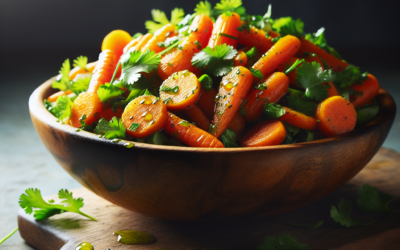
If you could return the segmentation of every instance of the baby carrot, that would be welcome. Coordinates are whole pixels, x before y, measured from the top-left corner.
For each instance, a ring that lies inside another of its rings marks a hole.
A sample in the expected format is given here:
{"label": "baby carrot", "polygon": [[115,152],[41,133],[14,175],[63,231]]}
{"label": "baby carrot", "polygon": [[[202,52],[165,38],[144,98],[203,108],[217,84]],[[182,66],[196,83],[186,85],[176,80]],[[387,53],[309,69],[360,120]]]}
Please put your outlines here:
{"label": "baby carrot", "polygon": [[267,146],[278,145],[284,141],[286,137],[286,131],[284,126],[281,121],[271,120],[273,121],[266,121],[259,123],[249,130],[240,140],[241,146],[246,147],[254,147]]}
{"label": "baby carrot", "polygon": [[242,104],[241,113],[247,122],[255,122],[262,114],[263,106],[264,104],[273,103],[277,102],[282,96],[286,94],[289,86],[289,79],[284,73],[280,72],[276,72],[269,76],[261,85],[265,87],[263,90],[259,90],[255,89],[250,93]]}
{"label": "baby carrot", "polygon": [[60,96],[68,95],[73,93],[73,91],[69,90],[65,90],[67,91],[59,91],[53,94],[47,98],[47,101],[52,102],[56,102]]}
{"label": "baby carrot", "polygon": [[356,124],[357,114],[355,109],[353,105],[347,100],[340,96],[334,96],[328,98],[319,104],[316,111],[316,117],[319,121],[317,125],[318,128],[323,135],[327,137],[330,137],[348,132],[353,130]]}
{"label": "baby carrot", "polygon": [[317,55],[320,57],[331,67],[332,67],[335,72],[339,72],[345,69],[348,65],[348,64],[337,58],[319,47],[319,46],[315,45],[311,42],[303,38],[301,40],[301,46],[297,53],[297,56],[302,57],[303,57],[305,52],[318,54]]}
{"label": "baby carrot", "polygon": [[285,62],[295,55],[301,45],[300,40],[294,36],[288,35],[283,37],[279,40],[254,64],[253,69],[260,70],[264,77],[264,78],[268,76],[276,70],[279,66],[283,66]]}
{"label": "baby carrot", "polygon": [[220,15],[215,23],[213,28],[211,37],[208,43],[209,47],[213,48],[219,45],[225,44],[233,46],[235,49],[238,43],[238,38],[239,32],[237,29],[241,24],[240,17],[237,13],[227,12]]}
{"label": "baby carrot", "polygon": [[98,120],[99,116],[103,109],[103,105],[100,99],[97,94],[98,93],[92,92],[83,92],[74,100],[72,108],[71,122],[72,126],[78,128],[82,126],[81,121],[85,114],[86,118],[84,121],[87,125],[91,125]]}
{"label": "baby carrot", "polygon": [[139,36],[131,40],[123,49],[123,53],[127,52],[131,47],[134,47],[140,42],[141,38],[142,40],[144,36],[142,35]]}
{"label": "baby carrot", "polygon": [[125,109],[120,108],[116,108],[114,113],[114,111],[113,108],[106,108],[101,112],[99,116],[99,121],[102,118],[107,119],[105,120],[109,121],[114,117],[121,118],[122,114],[124,110]]}
{"label": "baby carrot", "polygon": [[228,125],[227,129],[230,129],[236,132],[237,135],[240,135],[243,131],[245,127],[245,120],[241,114],[237,113],[236,114],[232,120]]}
{"label": "baby carrot", "polygon": [[132,50],[141,50],[148,42],[153,36],[154,35],[150,33],[146,33],[148,34],[144,35],[132,40],[131,42],[124,47],[123,51],[124,53],[128,51],[129,49],[133,47],[134,49]]}
{"label": "baby carrot", "polygon": [[124,48],[131,40],[132,42],[132,38],[130,34],[123,30],[112,30],[103,40],[101,51],[109,50],[113,51],[115,54],[115,61],[119,61],[120,58],[123,53]]}
{"label": "baby carrot", "polygon": [[266,37],[266,35],[265,31],[257,29],[258,28],[252,27],[251,26],[250,33],[249,33],[247,29],[245,29],[239,32],[238,41],[241,44],[248,47],[253,48],[251,47],[256,47],[258,51],[262,54],[266,53],[274,44],[271,40],[271,37]]}
{"label": "baby carrot", "polygon": [[205,15],[199,15],[194,18],[192,23],[189,28],[191,32],[183,41],[180,45],[179,48],[166,55],[162,58],[158,68],[158,72],[160,77],[164,80],[174,73],[185,70],[188,70],[196,75],[200,75],[200,70],[197,69],[192,65],[191,60],[195,53],[198,53],[202,48],[206,46],[209,39],[210,38],[213,25],[211,18]]}
{"label": "baby carrot", "polygon": [[164,126],[164,131],[171,136],[173,136],[180,141],[192,147],[197,147],[220,148],[224,148],[223,144],[214,136],[182,119],[169,112],[168,113],[168,118]]}
{"label": "baby carrot", "polygon": [[246,66],[248,61],[246,53],[243,51],[238,51],[238,53],[235,57],[234,60],[234,64],[235,68],[237,66],[241,66],[245,67]]}
{"label": "baby carrot", "polygon": [[183,111],[183,113],[190,121],[195,123],[196,126],[206,131],[208,131],[208,130],[210,126],[210,121],[204,113],[198,106],[194,104],[191,108],[188,109]]}
{"label": "baby carrot", "polygon": [[160,87],[160,97],[163,102],[167,105],[168,110],[175,111],[179,111],[184,110],[192,106],[197,100],[199,96],[201,86],[197,76],[187,70],[172,74],[167,80],[166,79]]}
{"label": "baby carrot", "polygon": [[353,104],[355,108],[358,108],[363,106],[369,102],[374,97],[378,94],[379,90],[379,84],[377,80],[373,75],[369,74],[367,75],[368,79],[363,81],[361,85],[357,83],[355,84],[351,87],[355,92],[355,94],[350,96],[351,103]]}
{"label": "baby carrot", "polygon": [[155,52],[156,53],[158,53],[164,50],[165,48],[157,46],[159,42],[164,42],[168,36],[169,37],[175,35],[175,29],[176,29],[175,25],[171,24],[167,24],[161,28],[156,32],[155,32],[153,37],[148,41],[146,45],[141,48],[141,51],[144,52],[148,49]]}
{"label": "baby carrot", "polygon": [[306,130],[315,130],[317,125],[317,121],[314,118],[286,107],[282,107],[285,109],[286,113],[282,116],[278,118],[278,120],[289,123],[290,124],[296,127]]}
{"label": "baby carrot", "polygon": [[140,96],[130,102],[126,107],[121,117],[123,123],[125,127],[128,134],[136,138],[143,138],[148,136],[162,129],[167,119],[167,109],[165,105],[161,100],[156,97],[151,95],[145,96]]}
{"label": "baby carrot", "polygon": [[232,69],[232,71],[222,79],[219,90],[218,95],[218,100],[215,107],[214,116],[212,123],[211,133],[218,138],[225,130],[234,117],[238,111],[242,102],[247,95],[252,85],[253,77],[252,73],[245,67],[240,66]]}
{"label": "baby carrot", "polygon": [[115,53],[110,50],[106,50],[100,53],[98,62],[94,70],[93,71],[93,75],[89,84],[88,92],[97,92],[98,88],[102,85],[103,85],[107,82],[110,82],[116,66],[116,60]]}

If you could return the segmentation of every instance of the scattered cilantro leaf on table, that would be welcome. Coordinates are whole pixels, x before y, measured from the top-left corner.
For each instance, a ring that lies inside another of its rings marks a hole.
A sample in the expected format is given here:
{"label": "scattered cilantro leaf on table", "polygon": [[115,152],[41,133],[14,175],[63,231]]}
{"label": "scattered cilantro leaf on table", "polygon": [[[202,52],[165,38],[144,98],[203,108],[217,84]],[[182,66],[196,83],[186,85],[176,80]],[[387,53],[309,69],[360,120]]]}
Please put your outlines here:
{"label": "scattered cilantro leaf on table", "polygon": [[256,248],[255,250],[284,250],[282,249],[291,250],[307,250],[309,249],[308,245],[304,243],[300,243],[297,239],[293,238],[290,234],[283,233],[282,235],[277,237],[271,236],[269,236],[265,238],[263,243]]}
{"label": "scattered cilantro leaf on table", "polygon": [[113,117],[109,122],[105,119],[104,118],[100,119],[95,129],[95,133],[102,135],[105,138],[109,139],[113,139],[117,138],[124,139],[126,134],[126,129],[123,124],[121,119],[119,119],[115,117]]}
{"label": "scattered cilantro leaf on table", "polygon": [[369,213],[373,213],[396,214],[400,214],[398,213],[400,212],[389,209],[388,206],[394,199],[395,198],[387,194],[383,194],[379,195],[378,190],[368,184],[366,184],[359,188],[358,192],[360,196],[361,197],[357,199],[358,208],[359,207],[361,211]]}
{"label": "scattered cilantro leaf on table", "polygon": [[301,224],[289,223],[290,226],[299,227],[299,228],[314,229],[318,228],[323,225],[324,221],[320,221],[318,222],[317,223],[317,224],[313,226],[305,225],[306,224]]}
{"label": "scattered cilantro leaf on table", "polygon": [[352,202],[342,198],[339,203],[337,207],[333,205],[331,208],[330,215],[332,219],[336,222],[341,224],[343,226],[350,227],[359,225],[364,226],[372,224],[374,221],[366,223],[358,221],[354,221],[351,217],[351,214],[353,206]]}
{"label": "scattered cilantro leaf on table", "polygon": [[226,129],[220,136],[223,143],[225,147],[229,148],[234,147],[238,147],[240,146],[236,143],[236,139],[237,135],[236,132],[230,129]]}
{"label": "scattered cilantro leaf on table", "polygon": [[179,8],[176,8],[171,11],[171,20],[168,20],[167,16],[166,16],[165,12],[162,11],[157,9],[152,9],[151,13],[153,20],[154,21],[146,21],[145,24],[146,29],[148,29],[149,33],[154,33],[165,25],[170,23],[176,25],[180,22],[181,22],[185,14],[184,13],[183,9]]}
{"label": "scattered cilantro leaf on table", "polygon": [[275,19],[272,24],[272,28],[279,33],[280,33],[281,38],[287,35],[292,35],[297,37],[300,39],[304,34],[304,22],[301,21],[301,19],[293,20],[293,18],[291,17],[281,17],[283,18]]}
{"label": "scattered cilantro leaf on table", "polygon": [[73,62],[73,66],[76,67],[78,66],[79,67],[87,71],[87,68],[86,67],[88,62],[88,58],[85,56],[80,56],[76,58]]}

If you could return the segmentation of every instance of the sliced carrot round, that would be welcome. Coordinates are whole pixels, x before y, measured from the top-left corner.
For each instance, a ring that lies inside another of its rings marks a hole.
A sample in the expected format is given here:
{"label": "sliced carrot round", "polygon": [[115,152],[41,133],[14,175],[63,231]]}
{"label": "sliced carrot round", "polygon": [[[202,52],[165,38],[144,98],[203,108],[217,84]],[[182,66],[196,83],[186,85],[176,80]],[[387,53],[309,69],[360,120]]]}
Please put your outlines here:
{"label": "sliced carrot round", "polygon": [[167,119],[167,109],[165,104],[155,96],[147,95],[149,96],[140,96],[135,99],[128,104],[125,109],[123,113],[121,118],[124,125],[128,134],[134,137],[139,138],[143,138],[148,136],[162,129]]}
{"label": "sliced carrot round", "polygon": [[103,40],[101,51],[107,50],[111,50],[115,53],[116,57],[117,62],[123,53],[124,48],[132,39],[131,35],[125,31],[121,30],[112,30]]}
{"label": "sliced carrot round", "polygon": [[83,92],[74,100],[72,108],[71,122],[72,126],[77,127],[77,128],[81,127],[81,120],[84,115],[86,115],[85,123],[88,125],[92,125],[92,123],[98,120],[99,116],[103,109],[103,105],[100,99],[95,92]]}
{"label": "sliced carrot round", "polygon": [[173,74],[163,82],[163,83],[160,87],[160,97],[163,102],[167,105],[168,110],[175,111],[179,111],[184,110],[192,106],[196,102],[198,98],[200,93],[200,89],[201,85],[196,75],[187,70],[185,70]]}
{"label": "sliced carrot round", "polygon": [[283,121],[288,123],[296,127],[306,130],[315,130],[317,125],[317,121],[314,118],[286,107],[282,107],[285,109],[286,113],[282,116],[278,118],[281,121]]}
{"label": "sliced carrot round", "polygon": [[246,53],[243,51],[239,51],[237,55],[235,56],[234,60],[234,64],[235,68],[237,66],[244,66],[244,67],[246,66],[248,61]]}
{"label": "sliced carrot round", "polygon": [[357,114],[355,109],[353,105],[347,100],[340,96],[334,96],[328,98],[319,104],[316,111],[316,119],[320,120],[317,126],[318,128],[325,137],[330,137],[348,132],[353,130],[356,124]]}
{"label": "sliced carrot round", "polygon": [[265,121],[260,123],[256,125],[251,129],[241,138],[240,142],[241,146],[246,147],[252,147],[267,146],[278,145],[283,142],[286,137],[286,131],[284,126],[282,122],[274,120],[272,121]]}
{"label": "sliced carrot round", "polygon": [[114,117],[121,118],[122,114],[124,110],[125,109],[120,108],[116,108],[114,111],[113,108],[107,108],[102,111],[99,116],[99,119],[103,118],[109,121]]}

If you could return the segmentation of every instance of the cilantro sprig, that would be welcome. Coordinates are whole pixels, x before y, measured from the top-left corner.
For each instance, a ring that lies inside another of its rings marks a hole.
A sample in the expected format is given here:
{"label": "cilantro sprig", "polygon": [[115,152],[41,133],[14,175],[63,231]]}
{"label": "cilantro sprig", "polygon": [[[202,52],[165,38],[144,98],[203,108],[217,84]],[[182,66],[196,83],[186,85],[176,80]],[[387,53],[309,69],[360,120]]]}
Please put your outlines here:
{"label": "cilantro sprig", "polygon": [[79,67],[87,71],[88,71],[86,67],[88,62],[88,58],[85,56],[80,56],[73,61],[73,66],[75,67]]}
{"label": "cilantro sprig", "polygon": [[310,41],[314,44],[318,46],[322,49],[341,60],[342,60],[342,58],[340,54],[333,48],[329,46],[328,45],[326,39],[324,35],[325,29],[324,27],[321,27],[316,33],[308,34],[305,35],[305,39]]}
{"label": "cilantro sprig", "polygon": [[181,22],[185,14],[183,9],[179,8],[176,8],[171,11],[171,20],[168,20],[167,16],[166,16],[165,12],[162,11],[157,9],[152,9],[151,13],[153,20],[154,21],[146,21],[145,24],[146,29],[148,29],[149,33],[154,33],[165,25],[170,23],[176,25]]}
{"label": "cilantro sprig", "polygon": [[65,96],[60,96],[54,105],[46,100],[44,102],[46,109],[56,117],[57,117],[59,122],[63,124],[69,123],[68,122],[72,114],[72,108],[73,102],[68,96],[64,95]]}
{"label": "cilantro sprig", "polygon": [[105,138],[110,139],[115,139],[117,138],[124,139],[126,134],[126,129],[123,124],[121,119],[119,119],[115,117],[113,117],[109,122],[105,119],[104,118],[100,119],[95,129],[95,133],[101,135]]}
{"label": "cilantro sprig", "polygon": [[279,33],[282,37],[288,35],[292,35],[298,37],[299,39],[304,36],[304,22],[301,21],[301,19],[293,20],[293,18],[291,17],[281,17],[283,18],[275,19],[272,24],[272,28]]}
{"label": "cilantro sprig", "polygon": [[336,77],[333,81],[336,86],[343,90],[344,89],[349,88],[355,84],[358,83],[358,84],[362,84],[362,80],[363,81],[369,78],[367,77],[368,73],[369,72],[364,72],[362,73],[359,68],[353,65],[348,65],[343,71],[336,73]]}
{"label": "cilantro sprig", "polygon": [[220,136],[223,143],[226,148],[231,147],[239,147],[239,146],[236,142],[237,133],[234,131],[230,129],[226,129]]}
{"label": "cilantro sprig", "polygon": [[195,14],[199,15],[204,14],[211,17],[215,19],[220,15],[227,12],[235,12],[239,14],[240,16],[244,16],[246,14],[246,10],[242,5],[242,1],[240,0],[221,0],[221,2],[216,4],[214,8],[212,8],[210,3],[207,1],[200,1],[196,6],[195,10]]}
{"label": "cilantro sprig", "polygon": [[303,243],[301,243],[296,239],[289,234],[283,233],[282,235],[277,237],[273,236],[269,236],[265,238],[263,243],[256,248],[255,250],[277,250],[281,249],[300,250],[308,250],[309,248],[307,244]]}
{"label": "cilantro sprig", "polygon": [[109,83],[105,83],[104,85],[101,85],[97,91],[97,94],[100,99],[103,104],[113,98],[121,96],[124,92],[125,91]]}
{"label": "cilantro sprig", "polygon": [[330,212],[331,217],[335,222],[339,223],[343,226],[348,227],[356,226],[359,225],[364,226],[372,224],[375,221],[369,222],[354,221],[351,217],[351,214],[353,206],[352,202],[343,198],[342,198],[339,203],[337,207],[333,205]]}
{"label": "cilantro sprig", "polygon": [[285,110],[281,105],[273,103],[269,103],[264,105],[263,113],[264,111],[264,116],[269,119],[275,119],[280,117],[284,115],[286,112]]}
{"label": "cilantro sprig", "polygon": [[387,194],[379,194],[377,189],[367,184],[365,184],[357,191],[360,196],[359,200],[358,198],[357,200],[357,204],[361,211],[368,213],[372,213],[395,214],[399,214],[399,212],[394,210],[389,209],[388,206],[394,199],[395,198]]}

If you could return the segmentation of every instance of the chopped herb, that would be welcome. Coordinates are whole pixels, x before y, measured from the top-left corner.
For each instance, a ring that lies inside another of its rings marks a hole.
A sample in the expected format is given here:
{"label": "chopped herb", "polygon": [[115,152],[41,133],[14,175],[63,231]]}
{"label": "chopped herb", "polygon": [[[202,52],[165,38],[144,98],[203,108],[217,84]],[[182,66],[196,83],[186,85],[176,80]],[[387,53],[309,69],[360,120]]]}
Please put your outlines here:
{"label": "chopped herb", "polygon": [[85,114],[79,119],[80,125],[81,123],[81,128],[79,129],[83,130],[88,131],[90,132],[93,131],[93,125],[87,125],[85,121],[86,121],[86,114]]}
{"label": "chopped herb", "polygon": [[101,85],[97,91],[97,94],[100,99],[102,103],[104,103],[114,98],[121,96],[124,92],[125,91],[109,83],[105,83],[104,85]]}
{"label": "chopped herb", "polygon": [[238,38],[230,35],[228,34],[223,33],[219,33],[220,37],[221,36],[227,37],[231,39],[238,40]]}
{"label": "chopped herb", "polygon": [[164,92],[169,92],[178,93],[179,89],[179,86],[175,86],[171,88],[171,87],[164,85],[162,85],[160,89],[160,93],[161,91]]}
{"label": "chopped herb", "polygon": [[86,67],[88,62],[88,58],[85,56],[80,56],[76,58],[73,62],[73,66],[75,67],[79,67],[87,71],[88,71]]}
{"label": "chopped herb", "polygon": [[268,103],[270,104],[265,104],[264,107],[263,112],[264,110],[264,115],[269,119],[275,119],[280,117],[287,113],[286,112],[285,110],[281,105],[273,103]]}
{"label": "chopped herb", "polygon": [[211,77],[210,77],[206,74],[202,75],[199,79],[200,85],[201,83],[202,88],[208,91],[210,91],[213,85],[213,81]]}
{"label": "chopped herb", "polygon": [[119,138],[124,139],[126,134],[126,129],[122,123],[122,119],[118,119],[117,117],[113,117],[109,122],[105,119],[104,118],[100,119],[95,129],[95,133],[103,136],[104,138],[111,139]]}
{"label": "chopped herb", "polygon": [[332,81],[341,89],[345,89],[349,88],[356,83],[362,84],[362,80],[363,81],[369,78],[367,76],[368,72],[361,73],[358,67],[357,67],[353,65],[348,65],[343,71],[336,73],[336,78]]}
{"label": "chopped herb", "polygon": [[288,68],[285,72],[286,76],[288,74],[293,70],[300,64],[305,61],[303,60],[305,59],[298,60],[300,59],[296,59],[296,60],[289,69]]}
{"label": "chopped herb", "polygon": [[262,80],[263,78],[264,80],[264,77],[260,70],[252,68],[250,68],[250,73],[251,71],[252,75]]}
{"label": "chopped herb", "polygon": [[300,20],[302,19],[293,20],[292,17],[281,17],[283,18],[275,19],[272,25],[272,28],[279,33],[283,37],[287,35],[292,35],[298,37],[300,40],[304,34],[304,23]]}
{"label": "chopped herb", "polygon": [[226,148],[231,147],[238,147],[240,146],[236,143],[236,139],[237,135],[236,132],[230,129],[226,129],[221,135],[221,139],[223,143]]}
{"label": "chopped herb", "polygon": [[171,99],[172,101],[172,98],[168,98],[163,101],[166,106]]}
{"label": "chopped herb", "polygon": [[248,59],[250,59],[256,56],[258,52],[256,47],[252,47],[251,49],[246,52],[246,55]]}
{"label": "chopped herb", "polygon": [[361,211],[368,213],[372,213],[395,214],[400,214],[398,213],[400,212],[389,209],[388,206],[394,199],[395,198],[387,194],[379,194],[377,189],[373,187],[368,184],[366,184],[359,188],[358,193],[361,197],[357,199],[357,204]]}
{"label": "chopped herb", "polygon": [[281,37],[274,37],[276,38],[272,38],[271,41],[273,43],[275,43],[281,39]]}
{"label": "chopped herb", "polygon": [[353,206],[352,202],[342,198],[339,203],[337,209],[336,206],[332,206],[330,213],[331,217],[335,222],[339,223],[343,226],[350,227],[359,225],[364,226],[372,224],[374,221],[366,223],[358,221],[354,221],[351,217],[352,208]]}
{"label": "chopped herb", "polygon": [[138,127],[139,129],[140,124],[136,123],[132,123],[129,129],[131,131],[135,131]]}
{"label": "chopped herb", "polygon": [[154,33],[165,25],[170,23],[176,25],[180,22],[181,22],[184,16],[184,12],[183,9],[177,8],[176,8],[171,11],[171,20],[169,20],[164,12],[156,9],[152,9],[151,13],[153,20],[154,21],[146,21],[145,24],[146,29],[148,29],[149,33]]}

